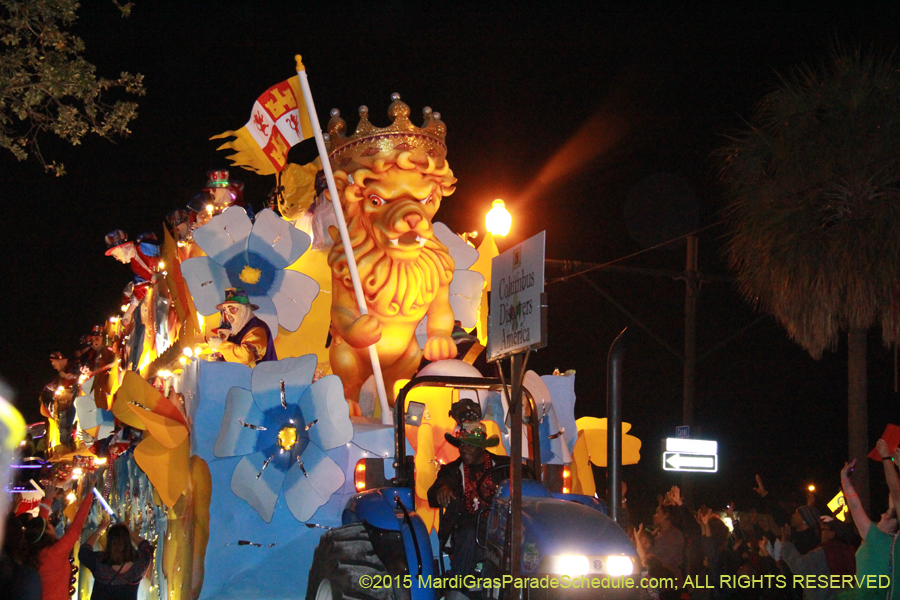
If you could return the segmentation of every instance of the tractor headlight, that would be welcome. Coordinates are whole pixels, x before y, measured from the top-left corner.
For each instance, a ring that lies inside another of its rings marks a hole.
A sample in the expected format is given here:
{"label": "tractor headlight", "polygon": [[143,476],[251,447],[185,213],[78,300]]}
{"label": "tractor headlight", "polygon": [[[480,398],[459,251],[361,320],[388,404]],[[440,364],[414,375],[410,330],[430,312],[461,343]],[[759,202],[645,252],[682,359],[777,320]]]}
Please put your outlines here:
{"label": "tractor headlight", "polygon": [[612,577],[626,576],[632,574],[634,570],[634,565],[632,559],[627,556],[608,556],[606,560],[606,570],[608,575]]}
{"label": "tractor headlight", "polygon": [[550,566],[551,573],[562,575],[567,575],[571,577],[578,577],[586,575],[590,572],[590,564],[588,558],[582,555],[560,555],[553,558],[552,564]]}

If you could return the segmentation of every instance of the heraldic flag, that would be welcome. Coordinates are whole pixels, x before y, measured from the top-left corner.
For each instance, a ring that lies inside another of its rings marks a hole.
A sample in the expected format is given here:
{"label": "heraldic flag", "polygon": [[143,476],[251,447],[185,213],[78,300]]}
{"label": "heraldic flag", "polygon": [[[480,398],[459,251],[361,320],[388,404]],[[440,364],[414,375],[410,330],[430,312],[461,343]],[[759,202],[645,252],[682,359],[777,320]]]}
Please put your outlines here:
{"label": "heraldic flag", "polygon": [[214,136],[209,139],[234,138],[221,146],[216,150],[233,150],[237,153],[227,157],[234,165],[243,167],[262,175],[268,175],[280,172],[286,167],[288,149],[304,140],[313,137],[313,131],[300,85],[298,75],[269,88],[255,101],[249,122],[238,131],[230,131]]}

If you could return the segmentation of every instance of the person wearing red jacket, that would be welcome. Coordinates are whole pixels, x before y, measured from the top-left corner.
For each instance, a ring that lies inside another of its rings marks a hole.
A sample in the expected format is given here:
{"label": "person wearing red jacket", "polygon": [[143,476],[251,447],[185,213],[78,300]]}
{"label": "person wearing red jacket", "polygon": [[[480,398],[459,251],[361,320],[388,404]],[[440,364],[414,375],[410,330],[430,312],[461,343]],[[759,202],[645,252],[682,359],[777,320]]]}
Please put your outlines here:
{"label": "person wearing red jacket", "polygon": [[69,590],[71,573],[69,556],[81,536],[82,530],[93,503],[93,495],[88,492],[91,487],[85,484],[79,509],[65,533],[62,537],[57,538],[54,530],[45,518],[39,517],[31,520],[26,527],[26,535],[31,545],[30,555],[36,553],[37,569],[41,579],[42,589],[42,600],[70,600]]}

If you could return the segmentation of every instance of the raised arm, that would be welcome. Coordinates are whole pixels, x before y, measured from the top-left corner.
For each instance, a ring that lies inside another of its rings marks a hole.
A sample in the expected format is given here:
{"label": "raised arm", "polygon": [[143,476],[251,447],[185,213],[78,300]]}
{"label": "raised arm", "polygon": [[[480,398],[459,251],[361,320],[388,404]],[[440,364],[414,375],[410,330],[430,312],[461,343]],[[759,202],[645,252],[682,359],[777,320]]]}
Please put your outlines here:
{"label": "raised arm", "polygon": [[79,539],[84,525],[93,503],[93,494],[88,494],[82,497],[80,506],[76,514],[64,535],[51,546],[44,551],[52,555],[66,555],[72,550]]}
{"label": "raised arm", "polygon": [[50,514],[52,511],[52,506],[54,499],[58,496],[59,490],[54,483],[46,488],[45,494],[39,506],[39,511],[38,516],[43,518],[49,522]]}
{"label": "raised arm", "polygon": [[103,517],[99,526],[95,532],[84,542],[89,548],[93,548],[95,546],[101,535],[108,527],[110,523],[109,516],[104,513]]}
{"label": "raised arm", "polygon": [[861,504],[857,493],[849,477],[850,472],[855,464],[857,459],[853,459],[850,463],[846,463],[841,471],[841,481],[844,498],[844,500],[850,511],[859,533],[862,539],[866,538],[872,523]]}
{"label": "raised arm", "polygon": [[646,567],[646,552],[641,543],[640,538],[642,532],[644,528],[642,522],[638,527],[633,530],[633,539],[636,549],[640,563],[642,567]]}

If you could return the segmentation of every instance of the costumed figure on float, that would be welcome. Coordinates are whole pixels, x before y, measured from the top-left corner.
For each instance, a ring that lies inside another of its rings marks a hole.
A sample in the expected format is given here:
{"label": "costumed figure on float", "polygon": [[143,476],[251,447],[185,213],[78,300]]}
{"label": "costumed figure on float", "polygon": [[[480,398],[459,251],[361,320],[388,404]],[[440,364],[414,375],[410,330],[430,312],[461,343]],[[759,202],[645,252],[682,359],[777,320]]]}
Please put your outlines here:
{"label": "costumed figure on float", "polygon": [[253,368],[261,362],[277,360],[271,333],[267,324],[256,316],[253,311],[258,310],[259,306],[252,304],[243,288],[228,288],[225,292],[225,301],[215,307],[223,314],[223,326],[212,330],[216,336],[208,340],[209,346],[223,356],[225,361],[241,363]]}
{"label": "costumed figure on float", "polygon": [[[413,376],[423,356],[430,361],[454,358],[458,352],[452,336],[454,317],[449,301],[449,288],[455,264],[446,247],[435,237],[432,220],[443,198],[453,193],[455,181],[446,158],[446,127],[439,114],[425,108],[423,127],[417,127],[409,121],[409,107],[394,93],[388,112],[394,122],[387,128],[376,128],[368,121],[368,108],[360,107],[360,121],[353,136],[345,137],[346,123],[335,110],[328,126],[330,137],[329,157],[349,232],[369,314],[360,315],[343,244],[335,243],[327,259],[332,271],[331,345],[329,354],[332,371],[341,378],[352,414],[361,414],[358,403],[360,389],[373,370],[366,348],[375,343],[391,406],[395,381]],[[427,339],[423,352],[415,336],[416,326],[427,316]],[[330,229],[333,240],[338,243],[337,229]]]}
{"label": "costumed figure on float", "polygon": [[144,302],[145,298],[156,282],[160,280],[160,249],[155,234],[143,234],[134,241],[129,241],[128,236],[123,230],[117,229],[104,236],[108,248],[105,254],[114,258],[124,264],[129,264],[134,275],[133,281],[126,288],[124,295],[126,302],[122,322],[126,333],[130,338],[126,354],[128,369],[138,370],[140,363],[140,356],[143,352],[146,327],[155,315],[151,315]]}
{"label": "costumed figure on float", "polygon": [[74,448],[74,435],[75,410],[73,402],[78,378],[75,367],[61,351],[55,351],[49,356],[52,367],[57,373],[53,380],[44,387],[40,395],[40,408],[42,416],[48,418],[49,426],[48,434],[49,438],[48,445],[51,449],[60,444],[64,445],[68,449]]}
{"label": "costumed figure on float", "polygon": [[105,333],[103,325],[95,325],[88,337],[88,346],[76,352],[81,365],[81,372],[80,381],[85,382],[93,377],[93,382],[87,391],[93,396],[96,408],[109,409],[108,396],[110,392],[109,371],[116,363],[115,355],[105,342]]}

